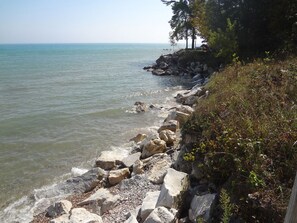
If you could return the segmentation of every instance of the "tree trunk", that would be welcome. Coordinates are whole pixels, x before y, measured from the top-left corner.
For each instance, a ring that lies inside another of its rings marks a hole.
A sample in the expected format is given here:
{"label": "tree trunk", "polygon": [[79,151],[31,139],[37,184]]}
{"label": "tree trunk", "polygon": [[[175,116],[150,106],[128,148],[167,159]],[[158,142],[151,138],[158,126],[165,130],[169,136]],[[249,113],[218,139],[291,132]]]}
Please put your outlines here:
{"label": "tree trunk", "polygon": [[195,29],[193,27],[192,32],[192,49],[196,48],[195,47],[195,41],[196,37],[195,33]]}
{"label": "tree trunk", "polygon": [[188,30],[186,30],[186,38],[185,36],[186,42],[186,49],[188,49]]}

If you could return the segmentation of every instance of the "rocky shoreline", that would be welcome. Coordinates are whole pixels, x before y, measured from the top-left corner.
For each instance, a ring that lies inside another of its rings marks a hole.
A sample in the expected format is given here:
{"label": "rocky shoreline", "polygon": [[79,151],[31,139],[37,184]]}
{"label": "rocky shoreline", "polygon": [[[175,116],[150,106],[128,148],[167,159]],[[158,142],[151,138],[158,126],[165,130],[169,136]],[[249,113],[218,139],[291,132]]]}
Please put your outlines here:
{"label": "rocky shoreline", "polygon": [[[53,223],[80,222],[90,223],[99,222],[109,223],[122,222],[130,223],[143,222],[147,223],[196,222],[198,218],[206,222],[210,220],[214,205],[217,199],[217,194],[209,192],[210,188],[207,181],[203,179],[197,170],[184,160],[184,154],[187,149],[184,138],[181,134],[180,128],[192,114],[198,101],[208,96],[208,92],[200,85],[214,72],[207,65],[196,62],[190,62],[185,68],[175,63],[176,55],[161,56],[151,68],[145,68],[160,76],[161,70],[168,75],[180,75],[189,76],[198,83],[192,89],[180,91],[174,99],[181,105],[168,109],[168,115],[156,133],[149,135],[140,133],[131,140],[136,144],[131,151],[103,151],[96,161],[93,169],[79,176],[72,178],[56,186],[61,190],[74,194],[46,208],[44,212],[34,217],[33,223],[49,222]],[[140,102],[135,102],[136,112],[145,112],[149,107]],[[181,68],[185,72],[181,75]]]}

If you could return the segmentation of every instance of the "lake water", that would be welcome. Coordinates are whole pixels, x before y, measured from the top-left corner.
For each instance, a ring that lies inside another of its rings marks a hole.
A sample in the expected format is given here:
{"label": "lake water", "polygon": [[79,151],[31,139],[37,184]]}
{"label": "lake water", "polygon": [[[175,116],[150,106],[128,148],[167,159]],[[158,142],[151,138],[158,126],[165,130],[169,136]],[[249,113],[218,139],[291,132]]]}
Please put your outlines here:
{"label": "lake water", "polygon": [[130,139],[138,133],[149,131],[160,124],[164,117],[161,111],[151,111],[140,115],[133,112],[133,104],[137,101],[142,101],[148,104],[161,105],[173,103],[172,96],[181,85],[180,79],[176,77],[155,77],[141,68],[152,63],[161,55],[169,53],[170,46],[165,44],[34,44],[32,45],[0,45],[0,192],[0,222],[10,222],[14,221],[27,222],[35,201],[30,200],[36,191],[51,185],[68,176],[72,167],[85,168],[91,168],[100,151],[123,147]]}

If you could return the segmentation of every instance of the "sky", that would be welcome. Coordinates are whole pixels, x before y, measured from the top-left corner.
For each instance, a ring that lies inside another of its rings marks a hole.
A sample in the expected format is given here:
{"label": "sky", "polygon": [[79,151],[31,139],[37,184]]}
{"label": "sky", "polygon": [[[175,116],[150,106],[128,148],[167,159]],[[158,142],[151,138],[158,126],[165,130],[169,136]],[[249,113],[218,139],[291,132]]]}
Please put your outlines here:
{"label": "sky", "polygon": [[168,22],[172,15],[170,6],[166,6],[159,0],[58,0],[0,0],[0,44],[11,43],[169,43],[169,38],[170,26]]}

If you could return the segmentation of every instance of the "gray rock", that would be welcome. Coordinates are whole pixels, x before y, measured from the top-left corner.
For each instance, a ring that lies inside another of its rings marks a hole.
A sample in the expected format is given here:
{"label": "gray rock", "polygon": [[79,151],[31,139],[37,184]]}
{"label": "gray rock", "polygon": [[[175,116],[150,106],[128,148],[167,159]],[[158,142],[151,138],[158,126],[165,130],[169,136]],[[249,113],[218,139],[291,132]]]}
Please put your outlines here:
{"label": "gray rock", "polygon": [[143,145],[143,149],[141,157],[144,158],[151,156],[158,153],[162,153],[166,151],[166,142],[160,139],[161,138],[155,138],[157,139],[152,139],[148,141]]}
{"label": "gray rock", "polygon": [[187,191],[189,187],[189,178],[188,174],[181,172],[175,170],[171,168],[169,168],[166,175],[164,179],[164,182],[161,188],[161,192],[159,198],[158,197],[157,207],[162,206],[169,208],[174,208],[179,209],[185,197]]}
{"label": "gray rock", "polygon": [[128,168],[122,168],[124,169],[113,170],[109,172],[109,174],[108,178],[109,182],[111,185],[115,185],[122,181],[123,179],[127,178],[130,174],[130,172]]}
{"label": "gray rock", "polygon": [[178,121],[174,120],[170,120],[167,122],[163,123],[163,125],[158,129],[158,133],[159,133],[164,130],[170,130],[174,132],[175,132],[179,129],[179,125]]}
{"label": "gray rock", "polygon": [[147,110],[147,105],[145,103],[141,102],[135,102],[135,104],[133,104],[137,107],[135,109],[137,113],[146,112]]}
{"label": "gray rock", "polygon": [[140,217],[142,220],[142,222],[146,219],[149,214],[155,209],[158,198],[160,194],[160,191],[155,191],[153,192],[147,192],[146,196],[143,201],[142,204],[140,211]]}
{"label": "gray rock", "polygon": [[162,76],[166,74],[166,72],[164,70],[160,69],[154,69],[152,72],[152,74],[159,76]]}
{"label": "gray rock", "polygon": [[128,152],[123,150],[122,151],[118,150],[116,151],[103,151],[99,157],[96,161],[96,166],[106,170],[108,170],[112,169],[116,167],[116,165],[121,164],[122,159],[127,156],[128,156]]}
{"label": "gray rock", "polygon": [[[50,198],[57,197],[63,195],[72,194],[76,193],[77,194],[88,192],[95,188],[97,186],[103,184],[107,181],[107,172],[100,168],[93,168],[86,173],[80,176],[76,177],[69,178],[69,179],[63,182],[57,184],[52,187],[48,188],[45,190],[36,191],[35,196],[39,198],[45,197],[46,198]],[[50,205],[45,202],[47,205],[46,204],[47,208]],[[45,199],[46,202],[49,199]],[[55,199],[51,201],[55,202]],[[45,209],[44,207],[43,212]],[[33,212],[36,213],[38,212]]]}
{"label": "gray rock", "polygon": [[[200,84],[196,84],[190,91],[183,91],[181,92],[175,97],[177,102],[183,104],[192,106],[194,103],[194,99],[198,99],[203,91],[203,89]],[[197,98],[195,97],[198,96]]]}
{"label": "gray rock", "polygon": [[159,134],[160,139],[161,139],[166,142],[166,145],[169,146],[173,145],[173,144],[176,140],[177,138],[175,133],[170,130],[162,130]]}
{"label": "gray rock", "polygon": [[[185,154],[191,151],[192,147],[189,148],[189,149],[184,145],[182,145],[178,154],[176,154],[177,156],[176,160],[173,164],[173,167],[178,170],[182,172],[188,173],[190,174],[192,170],[192,163],[185,160],[184,157]],[[184,134],[183,137],[184,138],[186,134]],[[194,138],[193,136],[192,138]]]}
{"label": "gray rock", "polygon": [[81,206],[84,205],[92,205],[95,207],[100,207],[100,213],[102,214],[116,206],[120,199],[120,196],[111,194],[108,189],[102,188],[101,188],[98,190],[88,198],[77,204]]}
{"label": "gray rock", "polygon": [[56,189],[62,191],[66,194],[69,193],[73,193],[86,192],[90,191],[96,187],[106,175],[107,174],[103,169],[99,168],[94,168],[92,169],[86,173],[80,176],[71,178],[69,179],[64,183],[57,185],[58,189]]}
{"label": "gray rock", "polygon": [[205,194],[207,195],[199,196],[194,196],[194,197],[191,202],[191,206],[189,210],[189,218],[191,222],[196,223],[198,218],[203,218],[204,222],[210,222],[210,219],[211,215],[214,205],[216,197],[216,194]]}
{"label": "gray rock", "polygon": [[185,101],[182,103],[185,105],[194,106],[192,105],[196,104],[199,98],[198,96],[188,96],[190,97],[186,97]]}
{"label": "gray rock", "polygon": [[191,115],[194,111],[195,110],[191,107],[186,105],[181,105],[176,107],[176,111],[177,111]]}
{"label": "gray rock", "polygon": [[64,200],[62,200],[55,203],[49,207],[48,207],[46,215],[47,216],[52,218],[55,217],[65,214],[68,214],[70,211],[72,207],[72,203],[70,201]]}
{"label": "gray rock", "polygon": [[168,64],[165,62],[161,62],[159,65],[160,69],[164,70],[168,69]]}
{"label": "gray rock", "polygon": [[145,223],[173,223],[175,218],[174,214],[167,209],[168,208],[162,207],[158,207],[154,209],[146,219],[144,222]]}
{"label": "gray rock", "polygon": [[124,166],[129,168],[129,167],[133,166],[133,165],[136,161],[140,159],[141,153],[139,152],[132,154],[127,157],[125,157],[122,161],[122,162]]}

